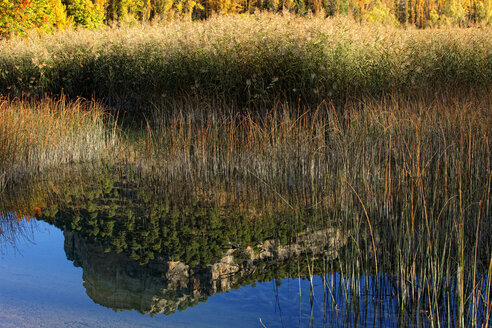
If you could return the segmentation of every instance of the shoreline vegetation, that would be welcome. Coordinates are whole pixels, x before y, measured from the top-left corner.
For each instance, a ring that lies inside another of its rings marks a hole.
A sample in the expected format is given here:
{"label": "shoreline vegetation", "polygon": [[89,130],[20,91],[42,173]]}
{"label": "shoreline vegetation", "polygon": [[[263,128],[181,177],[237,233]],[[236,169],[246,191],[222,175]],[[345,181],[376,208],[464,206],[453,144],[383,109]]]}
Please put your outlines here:
{"label": "shoreline vegetation", "polygon": [[[490,316],[491,254],[491,192],[492,188],[490,130],[491,93],[470,95],[450,95],[433,99],[391,95],[381,99],[368,98],[347,105],[342,113],[327,102],[308,112],[298,112],[297,108],[279,107],[257,116],[205,111],[176,111],[138,136],[121,133],[115,153],[122,162],[108,160],[63,171],[58,168],[11,186],[16,194],[3,190],[0,199],[3,213],[18,213],[19,218],[34,216],[67,231],[77,231],[87,242],[99,245],[107,252],[121,253],[143,265],[150,265],[162,258],[183,263],[197,269],[213,264],[229,247],[253,247],[267,238],[275,238],[280,245],[287,244],[300,233],[323,230],[331,226],[341,231],[350,242],[337,252],[337,262],[318,255],[310,260],[309,250],[304,265],[322,265],[326,272],[341,272],[345,293],[356,300],[360,293],[383,294],[389,290],[395,291],[403,320],[415,321],[416,311],[425,313],[424,326],[435,324],[466,327],[474,323],[485,324]],[[363,276],[375,277],[382,285],[365,286]]]}
{"label": "shoreline vegetation", "polygon": [[[490,124],[492,81],[492,41],[489,28],[408,30],[370,24],[358,24],[346,18],[300,17],[292,14],[280,15],[262,13],[248,16],[217,16],[202,22],[175,21],[168,24],[61,32],[27,39],[0,40],[1,148],[1,186],[27,172],[38,172],[55,164],[97,160],[103,157],[153,168],[161,168],[169,157],[183,160],[176,168],[183,168],[183,163],[204,164],[199,168],[189,168],[213,176],[218,163],[232,163],[246,151],[267,159],[289,154],[289,147],[303,138],[308,153],[334,147],[325,130],[335,129],[345,136],[353,123],[377,115],[381,126],[372,129],[386,131],[389,123],[427,121],[435,133],[453,117],[456,126],[443,133],[447,144],[453,128],[457,131],[473,119]],[[351,144],[366,140],[374,132],[368,130],[375,122],[366,122],[367,126],[359,125],[361,135],[345,142]],[[473,125],[473,132],[482,131],[481,140],[490,139],[490,129]],[[400,143],[412,135],[401,132],[399,136],[380,135]],[[258,151],[267,149],[265,143],[278,154],[260,155]],[[291,163],[285,159],[283,173],[290,175]],[[280,130],[289,120],[296,123],[287,131]],[[468,117],[455,117],[459,112],[456,108],[468,113]],[[390,145],[383,145],[385,155],[391,152]],[[309,177],[303,173],[296,185]],[[490,154],[489,145],[479,152]],[[284,139],[292,132],[296,139]],[[306,127],[295,126],[301,121]],[[432,146],[430,152],[440,152]],[[304,158],[301,153],[292,158]],[[398,165],[408,165],[408,159]]]}
{"label": "shoreline vegetation", "polygon": [[414,95],[454,92],[463,89],[491,91],[492,81],[492,49],[491,28],[407,30],[371,24],[359,24],[350,19],[339,17],[328,19],[318,16],[307,18],[290,15],[261,14],[245,16],[217,16],[205,21],[195,22],[178,21],[165,24],[62,32],[25,39],[0,40],[0,93],[21,97],[57,96],[62,93],[71,98],[81,97],[103,101],[108,106],[118,108],[133,115],[156,107],[202,105],[214,107],[245,108],[273,108],[275,104],[286,102],[314,106],[327,99],[343,104],[347,100],[398,92]]}
{"label": "shoreline vegetation", "polygon": [[[122,252],[144,264],[157,258],[170,231],[165,222],[190,223],[178,244],[200,235],[206,241],[212,232],[195,228],[196,217],[205,222],[238,222],[268,235],[286,235],[287,230],[306,232],[306,225],[334,226],[347,234],[348,242],[329,265],[347,279],[345,289],[362,298],[361,285],[349,285],[369,274],[390,273],[402,309],[424,313],[431,325],[468,326],[491,318],[492,250],[492,41],[489,28],[406,30],[357,22],[344,18],[303,17],[262,13],[248,16],[219,16],[200,22],[173,21],[168,24],[72,31],[0,41],[0,209],[1,213],[19,213],[18,218],[34,216],[86,235],[112,251]],[[267,231],[254,225],[265,217],[276,220]],[[376,285],[374,294],[386,293],[385,286]],[[218,256],[206,253],[202,263]],[[137,237],[125,233],[131,226]],[[233,204],[241,214],[235,218]],[[301,218],[314,220],[303,224]],[[245,230],[234,226],[231,231]]]}
{"label": "shoreline vegetation", "polygon": [[109,155],[108,151],[115,142],[114,133],[108,129],[108,122],[100,105],[79,100],[69,101],[62,96],[60,100],[55,100],[47,98],[40,101],[25,101],[17,99],[0,98],[0,192],[10,184],[19,179],[29,179],[45,170],[64,165],[97,160]]}

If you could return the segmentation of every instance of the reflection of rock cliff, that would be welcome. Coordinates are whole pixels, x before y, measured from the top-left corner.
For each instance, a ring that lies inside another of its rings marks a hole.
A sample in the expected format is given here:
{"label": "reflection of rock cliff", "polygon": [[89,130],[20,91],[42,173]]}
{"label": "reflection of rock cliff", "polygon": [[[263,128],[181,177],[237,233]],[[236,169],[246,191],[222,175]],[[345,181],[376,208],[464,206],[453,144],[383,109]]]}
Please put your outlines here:
{"label": "reflection of rock cliff", "polygon": [[[156,259],[142,266],[123,253],[105,252],[102,246],[89,243],[76,232],[65,232],[65,249],[67,256],[75,265],[83,268],[83,279],[87,294],[95,303],[118,310],[135,309],[143,313],[164,313],[169,314],[204,301],[216,293],[225,292],[235,287],[262,279],[284,278],[289,275],[288,271],[278,271],[279,267],[288,265],[290,259],[294,259],[306,254],[322,255],[329,259],[335,259],[337,249],[345,244],[346,239],[334,228],[309,234],[298,235],[295,245],[276,247],[274,242],[267,241],[263,244],[243,249],[229,249],[220,261],[203,267],[191,267],[181,262],[174,262]],[[291,262],[293,268],[297,268],[297,262]],[[269,272],[274,275],[264,275]],[[292,274],[298,274],[295,270]]]}

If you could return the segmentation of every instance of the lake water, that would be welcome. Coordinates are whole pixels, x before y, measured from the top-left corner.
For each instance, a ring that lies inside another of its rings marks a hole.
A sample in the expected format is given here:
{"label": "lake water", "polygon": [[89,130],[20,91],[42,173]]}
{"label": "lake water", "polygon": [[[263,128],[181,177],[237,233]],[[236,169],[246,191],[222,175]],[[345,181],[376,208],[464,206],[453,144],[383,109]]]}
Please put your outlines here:
{"label": "lake water", "polygon": [[[113,308],[97,305],[98,299],[91,299],[84,287],[84,269],[76,266],[68,259],[64,248],[65,238],[62,231],[46,222],[34,220],[29,223],[32,228],[32,241],[21,240],[16,245],[16,249],[4,249],[1,259],[0,270],[0,326],[7,327],[168,327],[262,327],[261,323],[268,327],[324,326],[343,325],[343,316],[338,315],[344,308],[335,308],[333,302],[326,299],[325,289],[320,275],[312,278],[313,289],[309,279],[295,279],[287,278],[243,286],[210,296],[207,300],[187,309],[169,315],[159,314],[152,317],[148,314],[139,313],[137,309],[128,309],[128,304],[122,299],[122,304],[114,303]],[[142,296],[149,298],[134,300],[135,304],[155,301],[159,296],[159,288],[146,285],[139,290]],[[370,312],[358,317],[362,326],[384,319],[378,319],[375,312]],[[387,317],[377,326],[396,326]],[[341,278],[336,274],[325,278],[337,281]],[[130,287],[113,285],[114,291]],[[133,279],[150,279],[144,274]],[[148,293],[150,289],[157,294]]]}
{"label": "lake water", "polygon": [[[443,326],[458,326],[457,280],[451,276],[435,276],[446,281],[422,280],[406,281],[399,278],[393,265],[395,253],[376,230],[373,235],[362,231],[355,234],[353,227],[315,210],[295,210],[266,202],[227,202],[186,192],[170,193],[146,182],[117,178],[110,174],[103,177],[61,182],[45,181],[3,195],[0,222],[0,327],[408,327],[426,327],[437,321]],[[487,306],[480,300],[463,309],[467,321],[476,318],[478,326],[486,326]],[[485,273],[475,283],[483,301],[490,280]],[[374,245],[382,249],[377,260],[371,252]],[[441,292],[440,305],[433,307],[434,295]],[[403,293],[418,295],[404,299]]]}

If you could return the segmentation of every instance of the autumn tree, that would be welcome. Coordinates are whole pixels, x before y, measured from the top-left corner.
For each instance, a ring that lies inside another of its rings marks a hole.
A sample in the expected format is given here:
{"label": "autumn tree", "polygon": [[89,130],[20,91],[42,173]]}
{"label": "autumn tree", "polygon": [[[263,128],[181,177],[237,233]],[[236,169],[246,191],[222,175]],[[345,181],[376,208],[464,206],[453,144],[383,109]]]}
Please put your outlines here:
{"label": "autumn tree", "polygon": [[60,0],[0,0],[0,37],[6,37],[14,34],[19,35],[24,35],[31,30],[46,31],[50,31],[56,28],[64,28],[68,23],[65,9]]}

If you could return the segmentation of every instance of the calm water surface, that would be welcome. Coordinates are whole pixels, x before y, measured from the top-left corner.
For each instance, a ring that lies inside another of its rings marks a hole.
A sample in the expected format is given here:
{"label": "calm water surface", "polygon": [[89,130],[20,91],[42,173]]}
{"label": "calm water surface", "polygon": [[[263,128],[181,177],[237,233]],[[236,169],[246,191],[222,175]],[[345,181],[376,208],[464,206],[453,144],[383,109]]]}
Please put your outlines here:
{"label": "calm water surface", "polygon": [[[440,280],[399,280],[394,244],[383,225],[375,227],[374,236],[363,228],[364,220],[343,218],[335,221],[334,213],[318,211],[312,208],[297,209],[264,199],[229,199],[221,193],[205,195],[196,190],[189,191],[181,186],[158,187],[148,182],[111,172],[75,180],[56,182],[47,180],[1,195],[0,206],[0,327],[408,327],[426,327],[436,320],[443,326],[457,326],[458,301],[456,277],[436,275]],[[486,305],[479,299],[474,303],[467,301],[463,316],[485,327]],[[481,271],[476,275],[474,291],[484,300],[490,280]],[[378,260],[372,253],[374,247],[378,248]]]}
{"label": "calm water surface", "polygon": [[[318,276],[313,277],[313,289],[309,279],[284,279],[244,286],[214,295],[204,302],[169,315],[159,314],[152,317],[148,314],[142,314],[135,310],[118,311],[117,307],[111,309],[97,304],[88,296],[84,287],[83,269],[75,266],[67,257],[64,247],[65,239],[63,232],[54,226],[42,221],[35,220],[30,223],[32,230],[31,241],[21,240],[16,244],[16,248],[4,249],[1,256],[0,273],[0,326],[5,327],[147,327],[262,327],[261,322],[267,327],[328,326],[336,324],[337,314],[332,303],[326,300],[323,285],[323,280]],[[160,295],[146,295],[155,298]],[[336,275],[328,278],[339,279]],[[385,323],[391,326],[391,321]],[[126,286],[113,286],[122,288]]]}

